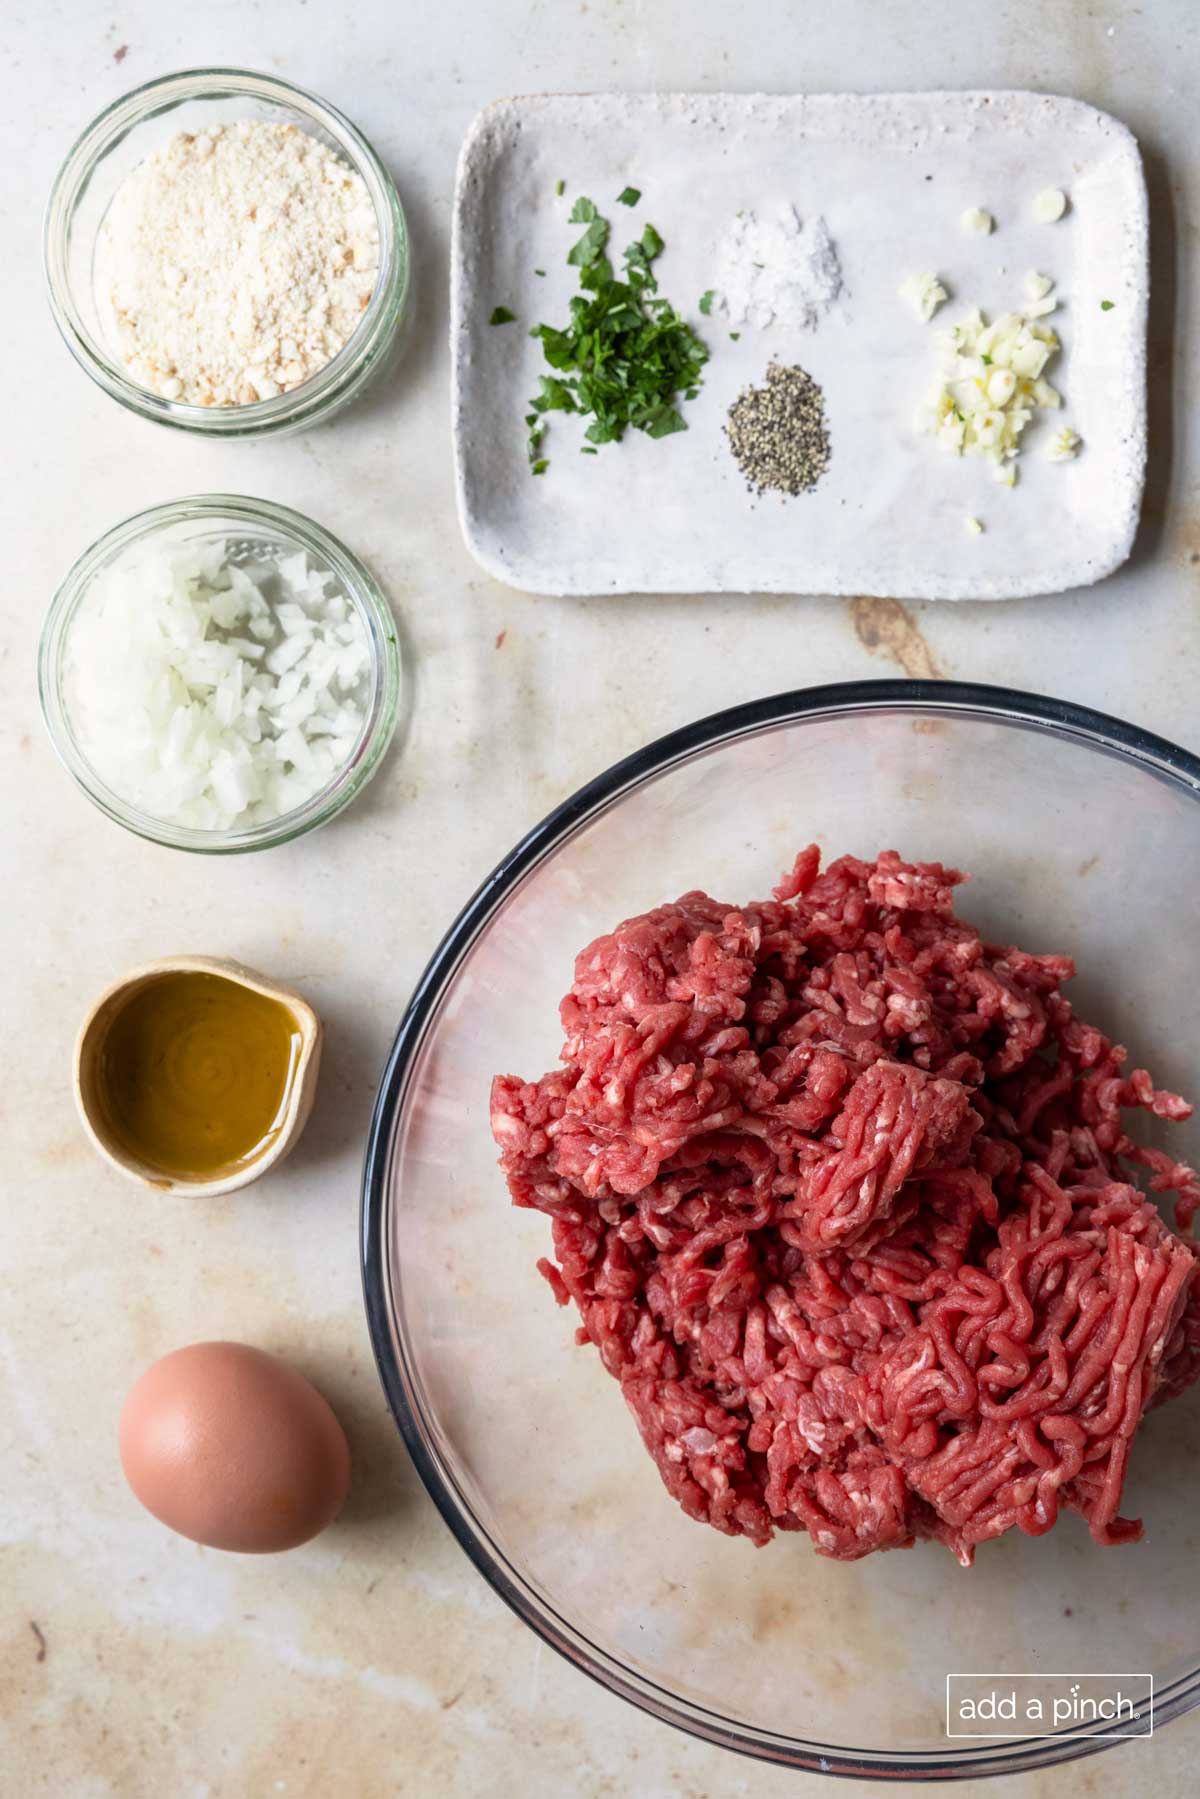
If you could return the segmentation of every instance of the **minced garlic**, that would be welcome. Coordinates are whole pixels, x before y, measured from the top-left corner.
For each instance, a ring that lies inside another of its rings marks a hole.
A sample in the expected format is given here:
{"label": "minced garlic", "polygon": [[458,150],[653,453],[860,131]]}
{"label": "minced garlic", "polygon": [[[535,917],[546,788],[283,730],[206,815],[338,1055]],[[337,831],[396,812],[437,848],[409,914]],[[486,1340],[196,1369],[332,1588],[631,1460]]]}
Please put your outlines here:
{"label": "minced garlic", "polygon": [[[997,481],[1011,488],[1017,477],[1012,465],[1019,452],[1021,436],[1036,410],[1059,409],[1062,397],[1044,375],[1045,366],[1061,347],[1055,331],[1039,320],[1055,308],[1055,301],[1044,294],[1029,303],[1024,313],[1008,312],[989,323],[977,307],[949,331],[941,382],[933,398],[918,416],[918,429],[935,436],[943,449],[952,454],[982,454],[993,463]],[[1056,461],[1072,456],[1080,440],[1066,427],[1058,433],[1049,454]]]}
{"label": "minced garlic", "polygon": [[919,318],[926,322],[931,320],[938,307],[948,298],[948,292],[938,276],[932,273],[910,275],[901,285],[898,291],[899,297],[907,301]]}
{"label": "minced garlic", "polygon": [[1032,204],[1033,218],[1040,223],[1055,223],[1063,217],[1067,204],[1067,197],[1060,188],[1046,188],[1036,195]]}
{"label": "minced garlic", "polygon": [[1063,426],[1055,434],[1047,451],[1047,460],[1060,462],[1073,459],[1081,446],[1081,440],[1077,433],[1069,427]]}

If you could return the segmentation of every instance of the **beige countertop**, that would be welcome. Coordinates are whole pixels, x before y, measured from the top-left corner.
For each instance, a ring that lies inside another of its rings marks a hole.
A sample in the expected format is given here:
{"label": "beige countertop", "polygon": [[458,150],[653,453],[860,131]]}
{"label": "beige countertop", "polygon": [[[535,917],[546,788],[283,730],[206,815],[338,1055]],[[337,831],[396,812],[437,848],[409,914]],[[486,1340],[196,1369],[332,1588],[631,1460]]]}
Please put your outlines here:
{"label": "beige countertop", "polygon": [[[8,451],[1,507],[14,553],[0,638],[0,1004],[10,1047],[0,1099],[4,1155],[0,1399],[0,1794],[19,1799],[259,1799],[264,1796],[670,1795],[674,1799],[817,1794],[818,1780],[758,1766],[672,1732],[596,1688],[541,1646],[474,1574],[419,1488],[377,1386],[361,1308],[356,1228],[361,1153],[375,1082],[406,997],[443,928],[479,879],[534,819],[617,756],[703,711],[793,684],[907,671],[1060,690],[1200,748],[1195,696],[1200,630],[1200,438],[1194,421],[1200,15],[1192,5],[963,0],[961,6],[669,3],[446,0],[430,9],[217,0],[195,9],[69,1],[10,13],[0,45],[0,206]],[[501,588],[470,563],[460,541],[452,497],[445,332],[449,206],[457,147],[477,107],[503,93],[603,88],[908,89],[937,86],[1043,86],[1113,109],[1143,139],[1155,215],[1151,480],[1146,524],[1131,566],[1092,594],[962,608],[791,599],[535,600]],[[274,445],[220,447],[166,433],[126,415],[88,383],[56,338],[42,295],[38,226],[48,182],[72,136],[105,102],[154,74],[215,61],[277,71],[330,97],[361,125],[393,168],[413,226],[417,298],[407,355],[388,390],[334,425]],[[325,522],[372,565],[396,608],[413,677],[411,726],[360,803],[323,833],[267,855],[204,863],[133,840],[92,810],[53,759],[37,716],[33,656],[44,607],[72,558],[116,519],[170,496],[222,488],[277,498]],[[70,1043],[89,1000],[128,965],[185,950],[239,958],[301,988],[327,1019],[328,1039],[314,1118],[292,1162],[249,1192],[203,1205],[159,1201],[126,1185],[89,1150],[70,1104]],[[217,1335],[246,1338],[290,1357],[325,1390],[349,1429],[357,1472],[345,1516],[312,1546],[276,1560],[223,1557],[171,1536],[141,1513],[123,1485],[114,1446],[121,1396],[148,1361],[175,1345]],[[1200,1719],[1064,1770],[994,1785],[1007,1796],[1192,1792]]]}

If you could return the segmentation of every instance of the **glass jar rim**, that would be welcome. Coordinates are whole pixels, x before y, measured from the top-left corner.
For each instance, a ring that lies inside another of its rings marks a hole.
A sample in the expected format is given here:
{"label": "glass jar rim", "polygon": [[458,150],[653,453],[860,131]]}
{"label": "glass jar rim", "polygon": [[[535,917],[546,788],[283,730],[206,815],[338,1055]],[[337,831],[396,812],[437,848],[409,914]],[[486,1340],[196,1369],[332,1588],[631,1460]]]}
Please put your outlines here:
{"label": "glass jar rim", "polygon": [[[399,714],[402,664],[397,624],[380,587],[361,560],[322,525],[286,506],[249,496],[216,493],[186,496],[145,509],[111,526],[76,558],[57,590],[44,621],[38,648],[38,691],[43,720],[57,755],[79,786],[102,813],[136,835],[164,846],[204,854],[232,854],[272,847],[295,839],[329,820],[351,802],[374,773],[392,737]],[[160,530],[179,523],[206,519],[271,529],[325,562],[337,576],[367,629],[371,652],[371,687],[367,715],[351,755],[327,785],[304,804],[263,823],[238,830],[213,831],[173,825],[126,802],[96,773],[76,738],[62,691],[63,660],[72,622],[98,574],[121,553],[153,539]]]}
{"label": "glass jar rim", "polygon": [[[151,79],[116,99],[95,116],[72,143],[52,182],[43,222],[43,263],[52,315],[72,355],[110,397],[151,421],[211,436],[253,436],[289,427],[330,410],[355,383],[361,365],[375,354],[398,323],[407,297],[410,261],[406,218],[392,177],[369,141],[343,113],[322,98],[280,77],[240,68],[217,67],[184,70]],[[67,269],[67,253],[74,210],[102,159],[139,125],[192,99],[235,97],[240,94],[296,111],[328,135],[368,188],[379,231],[379,270],[367,307],[350,338],[329,362],[298,386],[272,397],[233,407],[207,407],[165,398],[135,381],[95,337],[82,316]]]}

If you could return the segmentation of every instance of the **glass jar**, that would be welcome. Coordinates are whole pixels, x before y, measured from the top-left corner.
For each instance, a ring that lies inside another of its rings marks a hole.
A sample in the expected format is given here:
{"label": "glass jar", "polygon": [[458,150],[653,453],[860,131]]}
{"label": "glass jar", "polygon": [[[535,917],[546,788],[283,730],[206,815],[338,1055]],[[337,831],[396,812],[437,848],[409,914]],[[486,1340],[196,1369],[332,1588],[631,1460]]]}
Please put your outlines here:
{"label": "glass jar", "polygon": [[[285,507],[253,498],[218,494],[184,498],[139,513],[112,528],[80,556],[59,588],[47,616],[39,647],[38,682],[43,717],[56,751],[80,787],[103,813],[134,833],[168,847],[217,854],[262,849],[288,842],[329,821],[360,793],[378,767],[396,726],[401,695],[401,661],[396,623],[377,584],[362,563],[323,527]],[[370,651],[364,721],[349,756],[323,788],[299,806],[265,822],[224,830],[203,830],[176,825],[144,813],[114,792],[90,763],[74,729],[67,672],[70,629],[97,576],[136,550],[152,542],[179,544],[217,538],[273,554],[303,551],[313,567],[333,575],[362,621]]]}
{"label": "glass jar", "polygon": [[[112,104],[87,127],[65,158],[51,189],[44,226],[44,259],[52,311],[64,339],[79,363],[102,389],[139,416],[183,430],[223,438],[255,437],[292,431],[323,420],[357,396],[388,359],[404,309],[409,279],[409,244],[404,214],[393,181],[375,151],[353,124],[325,102],[279,78],[239,70],[217,69],[180,72],[147,83]],[[116,190],[139,163],[181,131],[198,131],[250,119],[295,125],[336,151],[363,180],[373,203],[379,234],[379,267],[374,289],[360,322],[338,355],[296,388],[243,406],[207,407],[168,399],[132,380],[106,326],[95,288],[95,254],[99,234]]]}

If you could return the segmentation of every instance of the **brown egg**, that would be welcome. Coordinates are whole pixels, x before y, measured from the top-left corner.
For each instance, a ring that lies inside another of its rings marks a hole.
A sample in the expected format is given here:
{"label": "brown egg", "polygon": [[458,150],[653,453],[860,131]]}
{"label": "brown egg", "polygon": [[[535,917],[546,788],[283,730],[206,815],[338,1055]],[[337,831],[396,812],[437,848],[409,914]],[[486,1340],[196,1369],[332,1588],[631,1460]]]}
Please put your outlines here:
{"label": "brown egg", "polygon": [[119,1423],[119,1449],[125,1475],[136,1497],[155,1517],[185,1537],[214,1548],[251,1553],[281,1552],[311,1539],[335,1518],[347,1494],[350,1466],[346,1436],[328,1403],[309,1381],[280,1360],[256,1348],[232,1342],[206,1342],[179,1349],[154,1362],[129,1392]]}

